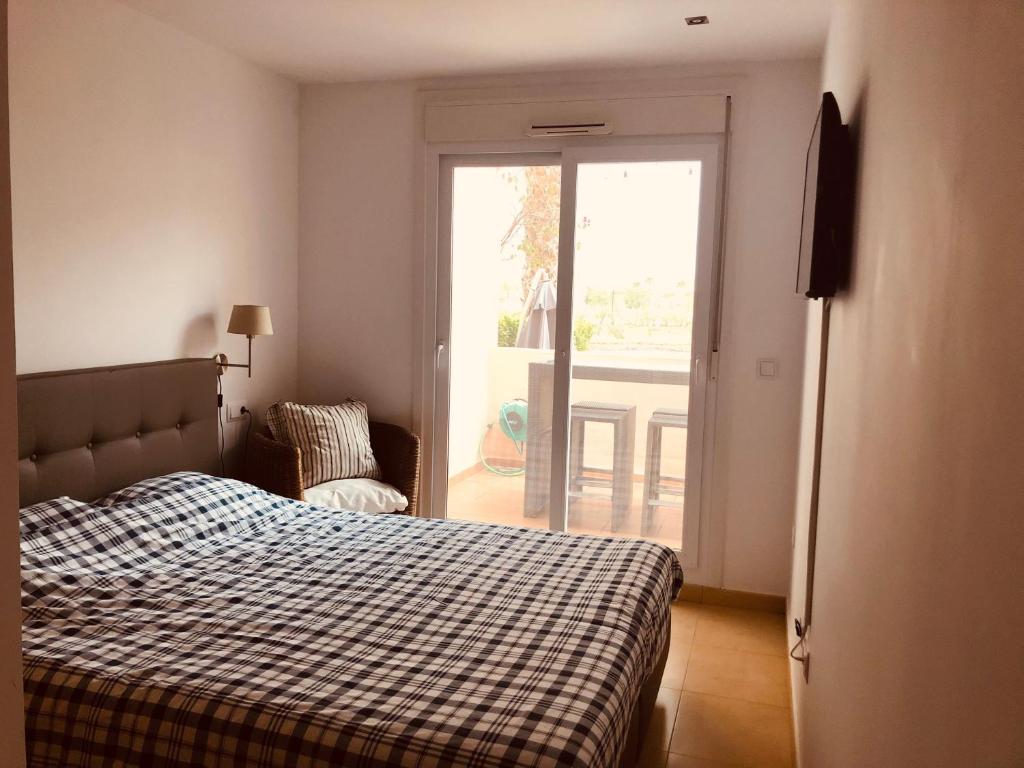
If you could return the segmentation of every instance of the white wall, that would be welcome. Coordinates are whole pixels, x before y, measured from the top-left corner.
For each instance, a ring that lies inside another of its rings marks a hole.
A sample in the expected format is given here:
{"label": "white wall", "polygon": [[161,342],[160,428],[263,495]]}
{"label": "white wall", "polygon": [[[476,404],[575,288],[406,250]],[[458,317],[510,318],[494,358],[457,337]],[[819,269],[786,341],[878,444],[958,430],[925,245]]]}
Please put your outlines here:
{"label": "white wall", "polygon": [[[706,531],[708,557],[695,579],[711,585],[783,595],[788,587],[804,333],[804,306],[793,294],[806,146],[816,107],[819,63],[808,61],[662,70],[628,70],[528,77],[303,87],[300,150],[300,340],[301,396],[313,400],[357,395],[366,398],[374,415],[407,423],[412,419],[422,341],[423,221],[419,219],[422,202],[422,90],[477,88],[499,95],[524,87],[576,84],[591,93],[639,86],[649,90],[682,85],[735,90],[724,330],[716,462],[713,488],[714,524]],[[754,377],[757,357],[777,357],[780,377],[771,382]]]}
{"label": "white wall", "polygon": [[[824,66],[824,87],[833,90],[859,138],[859,183],[852,282],[833,304],[826,397],[809,685],[793,670],[798,749],[803,766],[1024,766],[1024,666],[1021,662],[1024,612],[1021,546],[1024,539],[1023,383],[1024,379],[1024,263],[1020,251],[1024,238],[1024,144],[1020,74],[1024,66],[1024,7],[1014,2],[887,3],[882,0],[843,0],[835,9]],[[804,573],[794,568],[791,608],[801,611]],[[806,507],[801,503],[798,566],[804,559]],[[812,414],[809,390],[804,418]]]}
{"label": "white wall", "polygon": [[[743,92],[735,99],[726,238],[724,313],[713,490],[714,513],[723,552],[720,574],[711,574],[710,585],[783,596],[788,590],[804,346],[805,310],[794,289],[798,249],[806,149],[817,108],[820,71],[818,62],[766,64],[750,68]],[[778,359],[777,379],[757,379],[756,360],[763,357]]]}
{"label": "white wall", "polygon": [[0,753],[9,766],[21,766],[25,763],[21,650],[20,570],[17,466],[17,413],[15,375],[14,297],[11,228],[8,106],[8,88],[7,1],[0,0]]}
{"label": "white wall", "polygon": [[230,370],[223,379],[227,399],[244,399],[260,413],[271,401],[296,393],[297,273],[297,172],[298,91],[295,85],[111,0],[15,0],[10,6],[11,135],[18,372],[27,372],[228,353],[234,362],[245,362],[246,339],[226,334],[227,318],[233,303],[268,304],[272,310],[276,336],[254,340],[255,375],[248,381],[244,371]]}
{"label": "white wall", "polygon": [[302,88],[300,143],[300,201],[299,336],[300,397],[307,402],[337,402],[350,395],[366,400],[373,418],[410,426],[414,382],[412,362],[414,338],[413,280],[415,243],[413,237],[416,179],[414,157],[417,134],[414,86],[408,82],[371,85],[306,86]]}

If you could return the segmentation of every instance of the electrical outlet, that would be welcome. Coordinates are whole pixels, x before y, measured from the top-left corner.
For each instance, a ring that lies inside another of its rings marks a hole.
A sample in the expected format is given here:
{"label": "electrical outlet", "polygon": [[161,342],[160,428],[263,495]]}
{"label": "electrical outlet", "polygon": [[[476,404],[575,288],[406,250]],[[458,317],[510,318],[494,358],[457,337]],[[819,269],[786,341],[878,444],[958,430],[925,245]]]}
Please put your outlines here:
{"label": "electrical outlet", "polygon": [[226,421],[232,422],[241,420],[245,418],[244,409],[246,409],[246,404],[242,401],[228,401],[226,404],[225,417]]}
{"label": "electrical outlet", "polygon": [[778,360],[771,358],[759,358],[757,361],[757,378],[776,378],[778,375]]}

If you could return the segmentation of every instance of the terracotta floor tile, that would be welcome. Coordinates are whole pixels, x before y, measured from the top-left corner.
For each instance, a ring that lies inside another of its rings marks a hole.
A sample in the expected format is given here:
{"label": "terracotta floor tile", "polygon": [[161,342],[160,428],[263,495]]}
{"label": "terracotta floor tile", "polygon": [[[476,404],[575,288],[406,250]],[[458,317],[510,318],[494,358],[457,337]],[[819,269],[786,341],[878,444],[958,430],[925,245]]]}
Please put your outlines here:
{"label": "terracotta floor tile", "polygon": [[735,650],[783,656],[787,655],[785,623],[785,617],[780,615],[712,606],[705,606],[700,613],[694,638],[694,644],[711,646]]}
{"label": "terracotta floor tile", "polygon": [[665,761],[669,759],[669,753],[665,752],[643,752],[637,761],[637,768],[665,768]]}
{"label": "terracotta floor tile", "polygon": [[639,768],[665,768],[666,762],[669,756],[668,752],[655,750],[649,751],[645,749],[638,759],[636,766]]}
{"label": "terracotta floor tile", "polygon": [[661,687],[681,690],[685,679],[688,661],[691,650],[691,642],[689,637],[684,635],[670,637],[670,646],[661,683]]}
{"label": "terracotta floor tile", "polygon": [[667,759],[666,768],[732,768],[738,764],[728,763],[715,760],[711,760],[673,753],[669,753]]}
{"label": "terracotta floor tile", "polygon": [[[447,514],[449,518],[527,527],[547,527],[547,517],[526,518],[523,513],[524,476],[504,477],[485,470],[473,473],[451,483],[448,489]],[[590,535],[636,537],[640,535],[641,517],[642,483],[634,483],[633,503],[617,531],[611,531],[611,502],[598,499],[579,499],[572,503],[568,527],[570,532]],[[682,510],[670,508],[655,508],[648,539],[677,548],[680,543],[682,524]]]}
{"label": "terracotta floor tile", "polygon": [[789,709],[722,697],[683,692],[681,697],[671,744],[671,752],[701,758],[757,768],[792,768],[792,742]]}
{"label": "terracotta floor tile", "polygon": [[709,646],[693,645],[687,665],[683,691],[724,696],[782,707],[789,707],[789,674],[787,658],[726,649]]}
{"label": "terracotta floor tile", "polygon": [[693,639],[698,620],[705,608],[699,604],[682,601],[677,601],[671,605],[672,635],[675,639],[684,637],[689,640]]}
{"label": "terracotta floor tile", "polygon": [[681,690],[662,687],[659,691],[645,740],[645,745],[652,754],[668,751],[670,745],[672,730],[675,721]]}

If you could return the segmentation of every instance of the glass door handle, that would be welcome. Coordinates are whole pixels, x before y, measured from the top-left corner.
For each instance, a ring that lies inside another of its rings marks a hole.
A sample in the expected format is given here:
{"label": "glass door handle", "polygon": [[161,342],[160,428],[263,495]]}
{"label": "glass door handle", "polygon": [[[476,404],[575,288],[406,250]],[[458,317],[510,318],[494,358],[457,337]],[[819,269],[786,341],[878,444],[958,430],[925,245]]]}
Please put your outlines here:
{"label": "glass door handle", "polygon": [[440,367],[441,358],[444,353],[446,349],[445,341],[438,341],[435,348],[435,368]]}

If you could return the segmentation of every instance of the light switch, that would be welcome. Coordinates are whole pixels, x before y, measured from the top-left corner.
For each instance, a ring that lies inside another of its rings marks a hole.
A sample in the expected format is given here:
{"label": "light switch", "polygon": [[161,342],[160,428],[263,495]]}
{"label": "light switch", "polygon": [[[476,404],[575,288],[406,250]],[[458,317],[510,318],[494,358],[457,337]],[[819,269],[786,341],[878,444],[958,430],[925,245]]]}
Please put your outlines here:
{"label": "light switch", "polygon": [[757,374],[758,378],[773,378],[777,377],[778,369],[778,364],[776,359],[766,358],[757,359]]}

